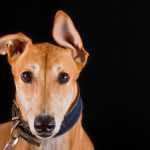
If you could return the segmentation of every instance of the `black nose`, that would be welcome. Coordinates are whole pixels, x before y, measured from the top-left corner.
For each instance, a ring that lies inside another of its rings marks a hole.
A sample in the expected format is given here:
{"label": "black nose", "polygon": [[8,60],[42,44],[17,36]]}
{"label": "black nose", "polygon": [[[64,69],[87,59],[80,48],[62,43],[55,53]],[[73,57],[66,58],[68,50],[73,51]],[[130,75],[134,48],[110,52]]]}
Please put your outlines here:
{"label": "black nose", "polygon": [[49,115],[40,115],[36,117],[34,121],[34,125],[35,129],[38,133],[43,133],[49,135],[49,133],[50,133],[54,130],[55,126],[55,122],[54,118]]}

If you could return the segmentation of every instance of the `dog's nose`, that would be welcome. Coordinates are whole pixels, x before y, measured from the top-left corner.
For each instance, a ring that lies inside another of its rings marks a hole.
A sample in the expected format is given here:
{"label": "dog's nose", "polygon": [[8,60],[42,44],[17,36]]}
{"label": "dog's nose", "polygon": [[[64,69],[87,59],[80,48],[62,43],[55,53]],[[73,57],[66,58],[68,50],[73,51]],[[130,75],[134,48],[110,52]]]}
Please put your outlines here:
{"label": "dog's nose", "polygon": [[38,133],[50,133],[54,130],[55,126],[55,122],[54,118],[49,115],[40,115],[36,117],[34,121],[34,125],[35,129]]}

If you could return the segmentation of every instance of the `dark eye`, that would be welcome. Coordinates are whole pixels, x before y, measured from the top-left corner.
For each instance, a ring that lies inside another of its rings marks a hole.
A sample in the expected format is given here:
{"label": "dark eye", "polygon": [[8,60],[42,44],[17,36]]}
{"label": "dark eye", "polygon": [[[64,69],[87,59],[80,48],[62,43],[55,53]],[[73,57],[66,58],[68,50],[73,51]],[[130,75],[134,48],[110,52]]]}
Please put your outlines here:
{"label": "dark eye", "polygon": [[58,77],[58,80],[60,84],[64,84],[68,82],[69,80],[69,75],[66,73],[60,73]]}
{"label": "dark eye", "polygon": [[30,72],[23,72],[21,76],[21,78],[24,82],[28,83],[32,81],[32,73]]}

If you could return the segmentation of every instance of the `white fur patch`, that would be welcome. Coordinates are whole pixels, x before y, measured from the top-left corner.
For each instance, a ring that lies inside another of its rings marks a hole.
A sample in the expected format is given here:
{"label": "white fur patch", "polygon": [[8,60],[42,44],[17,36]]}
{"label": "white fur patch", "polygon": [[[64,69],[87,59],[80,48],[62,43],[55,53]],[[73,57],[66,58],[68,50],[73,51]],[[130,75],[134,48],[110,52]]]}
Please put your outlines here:
{"label": "white fur patch", "polygon": [[61,137],[57,138],[45,140],[47,139],[44,140],[41,140],[41,143],[40,150],[61,150],[61,147],[60,147],[62,139],[61,138]]}
{"label": "white fur patch", "polygon": [[61,149],[69,150],[69,146],[70,146],[68,141],[70,141],[68,139],[69,137],[67,133],[65,136],[65,140],[63,136],[59,136],[59,137],[46,140],[41,140],[41,143],[40,150],[63,150]]}
{"label": "white fur patch", "polygon": [[31,65],[32,71],[35,75],[36,74],[39,72],[40,68],[38,64],[33,64]]}
{"label": "white fur patch", "polygon": [[54,65],[52,69],[56,77],[57,76],[58,76],[59,73],[61,68],[59,64],[55,64],[57,65]]}
{"label": "white fur patch", "polygon": [[73,93],[74,91],[72,87],[72,92],[68,94],[65,101],[64,102],[63,111],[63,115],[65,115],[67,111],[68,110],[70,105],[71,105],[71,102],[73,97]]}
{"label": "white fur patch", "polygon": [[24,98],[23,99],[24,95],[23,92],[22,92],[18,90],[18,86],[16,84],[16,90],[20,101],[26,111],[27,114],[27,108],[26,104],[28,103],[24,104],[23,100]]}

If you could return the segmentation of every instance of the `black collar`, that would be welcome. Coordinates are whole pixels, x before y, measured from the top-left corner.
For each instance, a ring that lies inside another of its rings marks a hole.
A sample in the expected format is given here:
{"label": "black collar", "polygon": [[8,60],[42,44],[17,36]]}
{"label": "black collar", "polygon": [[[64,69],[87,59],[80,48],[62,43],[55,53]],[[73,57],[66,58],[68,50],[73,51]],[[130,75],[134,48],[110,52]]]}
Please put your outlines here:
{"label": "black collar", "polygon": [[[81,99],[79,90],[78,88],[78,92],[76,100],[77,100],[74,106],[70,111],[71,112],[67,113],[61,125],[61,127],[58,133],[53,137],[51,138],[55,138],[62,135],[63,134],[67,132],[76,124],[80,117],[82,112],[83,106],[82,99]],[[20,110],[15,101],[14,102],[12,110],[12,119],[14,124],[16,124],[16,123],[19,119],[21,122],[16,128],[19,134],[22,138],[28,142],[33,145],[40,146],[40,143],[37,142],[31,137],[38,138],[36,137],[31,133],[28,123],[27,123],[24,121],[23,121]],[[79,89],[79,86],[78,87]]]}

